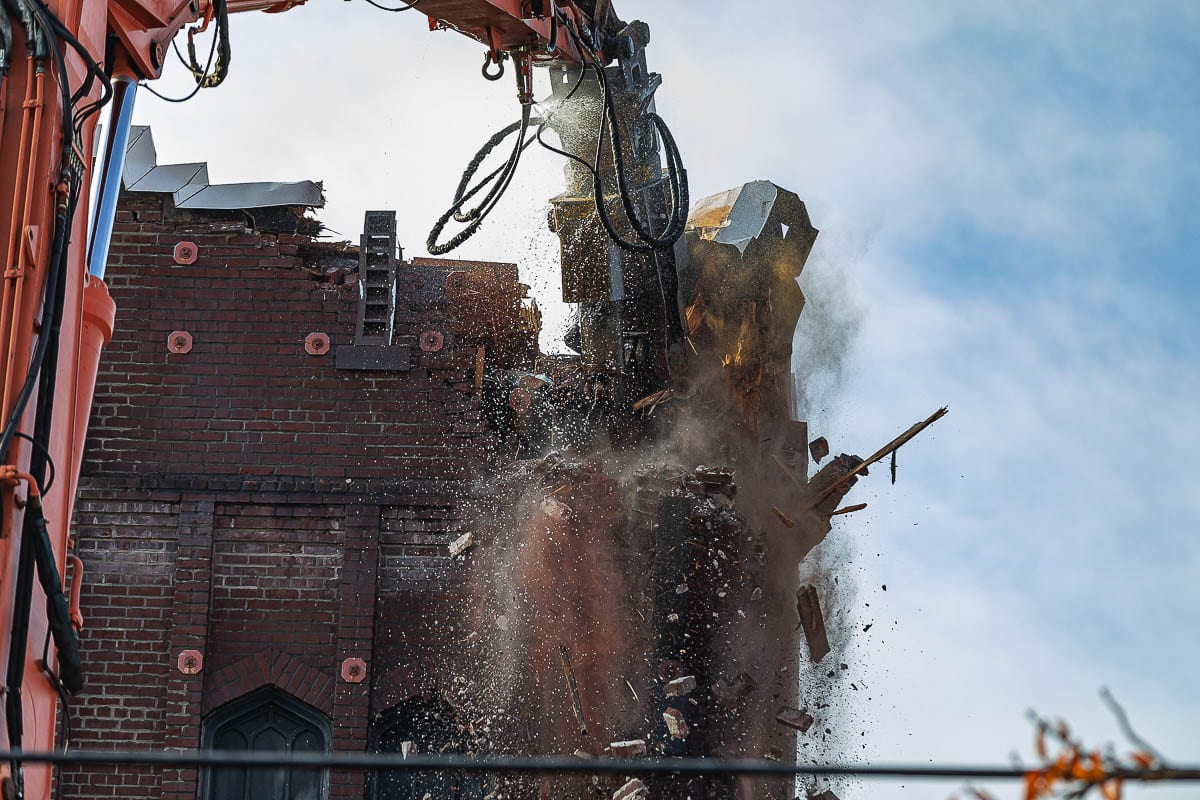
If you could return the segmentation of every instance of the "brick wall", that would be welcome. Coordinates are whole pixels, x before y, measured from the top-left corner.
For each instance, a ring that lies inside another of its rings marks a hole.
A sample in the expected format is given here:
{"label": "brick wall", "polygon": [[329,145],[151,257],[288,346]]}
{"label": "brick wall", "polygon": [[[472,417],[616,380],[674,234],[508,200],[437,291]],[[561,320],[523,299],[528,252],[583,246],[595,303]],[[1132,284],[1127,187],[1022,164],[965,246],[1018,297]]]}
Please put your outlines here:
{"label": "brick wall", "polygon": [[[303,234],[251,231],[245,212],[177,213],[159,195],[126,195],[121,204],[107,280],[118,306],[117,331],[102,360],[75,522],[79,553],[85,564],[83,650],[89,685],[72,704],[73,744],[82,747],[200,747],[203,719],[216,708],[266,685],[278,686],[329,719],[336,749],[365,748],[371,715],[412,696],[395,676],[422,674],[421,651],[437,645],[429,623],[437,601],[459,583],[461,566],[448,557],[447,544],[466,530],[470,482],[494,450],[475,395],[476,345],[465,341],[425,355],[415,346],[423,329],[451,330],[443,287],[453,261],[402,265],[396,326],[398,347],[412,346],[412,370],[383,372],[337,370],[333,354],[309,355],[304,346],[308,333],[326,333],[334,348],[352,343],[358,289],[312,260],[323,251]],[[198,784],[195,770],[65,769],[60,778],[64,798],[195,798]],[[340,774],[331,777],[331,798],[362,798],[362,775]],[[196,264],[175,265],[172,249],[184,239],[199,247]],[[193,346],[187,354],[167,351],[171,331],[190,332]],[[343,677],[343,662],[357,657],[367,664],[365,680]],[[183,668],[190,652],[198,653],[197,669]]]}
{"label": "brick wall", "polygon": [[[353,342],[357,292],[355,284],[336,285],[306,269],[305,249],[313,247],[307,235],[246,232],[245,221],[186,217],[165,221],[159,195],[128,195],[114,236],[107,281],[118,305],[117,331],[103,358],[86,460],[89,473],[228,474],[334,478],[462,478],[477,471],[483,450],[472,443],[481,432],[481,411],[468,389],[474,384],[475,348],[424,356],[407,372],[347,372],[336,370],[331,351],[317,357],[305,352],[305,337],[312,332],[327,333],[333,348]],[[423,329],[444,325],[445,308],[436,291],[450,267],[406,264],[401,269],[396,345],[415,345]],[[199,256],[192,266],[173,263],[173,249],[180,240],[195,243]],[[175,330],[192,335],[192,350],[186,354],[168,353],[167,338]]]}

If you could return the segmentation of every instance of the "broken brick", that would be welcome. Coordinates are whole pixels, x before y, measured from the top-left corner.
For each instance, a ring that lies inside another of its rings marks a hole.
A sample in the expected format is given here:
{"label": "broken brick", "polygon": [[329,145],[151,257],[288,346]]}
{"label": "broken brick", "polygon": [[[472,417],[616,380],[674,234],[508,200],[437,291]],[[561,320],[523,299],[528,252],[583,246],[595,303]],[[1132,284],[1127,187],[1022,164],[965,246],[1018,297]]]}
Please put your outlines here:
{"label": "broken brick", "polygon": [[686,696],[696,689],[697,682],[694,676],[688,675],[670,681],[664,685],[664,693],[668,696],[675,697]]}
{"label": "broken brick", "polygon": [[645,755],[647,751],[646,741],[642,739],[620,741],[613,742],[608,746],[614,757],[625,758],[630,758]]}
{"label": "broken brick", "polygon": [[670,734],[675,739],[686,739],[690,733],[690,728],[682,712],[674,708],[668,708],[663,713],[663,718]]}
{"label": "broken brick", "polygon": [[799,731],[806,734],[816,720],[806,711],[789,708],[783,708],[776,716],[776,721],[781,724]]}

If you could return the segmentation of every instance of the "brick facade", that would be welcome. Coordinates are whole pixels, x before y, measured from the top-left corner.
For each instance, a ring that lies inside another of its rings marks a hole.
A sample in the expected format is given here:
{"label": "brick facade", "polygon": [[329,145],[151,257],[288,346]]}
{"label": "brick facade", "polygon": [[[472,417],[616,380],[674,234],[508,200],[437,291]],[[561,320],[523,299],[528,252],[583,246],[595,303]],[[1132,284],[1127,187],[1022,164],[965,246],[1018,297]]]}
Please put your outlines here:
{"label": "brick facade", "polygon": [[[353,342],[358,292],[344,255],[296,230],[307,221],[275,212],[275,231],[246,212],[179,212],[163,194],[126,194],[119,212],[107,279],[118,306],[117,329],[101,366],[75,521],[77,548],[85,566],[82,647],[89,685],[71,705],[72,745],[84,748],[192,748],[201,746],[204,718],[225,704],[264,686],[276,686],[327,718],[335,749],[362,750],[368,742],[370,718],[428,687],[420,647],[436,646],[427,623],[440,594],[454,591],[459,567],[446,546],[464,531],[472,479],[496,450],[477,397],[479,341],[456,337],[445,283],[460,263],[401,262],[394,347],[411,349],[411,370],[338,370],[333,351]],[[195,770],[69,768],[59,778],[64,798],[195,798],[199,787]],[[330,798],[363,798],[362,775],[332,774]],[[191,265],[176,264],[172,252],[179,241],[194,242],[200,257]],[[446,347],[425,354],[418,343],[428,329],[445,333]],[[168,336],[176,330],[191,334],[189,352],[169,352]],[[353,658],[366,662],[366,681],[343,676],[343,664]],[[311,355],[304,342],[311,333],[326,333],[332,347]],[[184,651],[197,651],[202,663],[193,675],[180,664]]]}

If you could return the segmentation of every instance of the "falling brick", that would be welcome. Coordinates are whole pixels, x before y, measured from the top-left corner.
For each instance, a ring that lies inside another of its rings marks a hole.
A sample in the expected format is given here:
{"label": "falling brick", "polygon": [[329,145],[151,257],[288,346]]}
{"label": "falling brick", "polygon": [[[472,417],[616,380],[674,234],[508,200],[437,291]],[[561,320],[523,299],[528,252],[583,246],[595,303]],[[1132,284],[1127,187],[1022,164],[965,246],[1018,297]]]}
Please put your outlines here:
{"label": "falling brick", "polygon": [[612,800],[640,800],[648,795],[648,791],[646,785],[640,780],[635,778],[630,780],[619,788],[612,796]]}
{"label": "falling brick", "polygon": [[830,450],[828,440],[824,437],[820,437],[809,443],[809,450],[814,462],[819,464],[822,459],[829,455]]}
{"label": "falling brick", "polygon": [[696,689],[697,682],[694,676],[688,675],[669,681],[664,687],[664,692],[667,696],[674,697],[686,696]]}
{"label": "falling brick", "polygon": [[690,733],[690,728],[683,714],[677,709],[673,708],[669,708],[664,711],[662,716],[672,738],[682,740],[687,738]]}
{"label": "falling brick", "polygon": [[805,711],[789,708],[783,708],[776,716],[776,721],[781,724],[799,731],[805,733],[809,730],[816,720]]}
{"label": "falling brick", "polygon": [[645,755],[647,751],[646,741],[643,739],[621,741],[613,742],[608,746],[614,757],[625,758],[630,758]]}
{"label": "falling brick", "polygon": [[820,601],[816,588],[810,584],[797,591],[797,609],[808,646],[810,659],[814,663],[818,663],[824,656],[830,652],[830,647],[825,624],[821,610]]}

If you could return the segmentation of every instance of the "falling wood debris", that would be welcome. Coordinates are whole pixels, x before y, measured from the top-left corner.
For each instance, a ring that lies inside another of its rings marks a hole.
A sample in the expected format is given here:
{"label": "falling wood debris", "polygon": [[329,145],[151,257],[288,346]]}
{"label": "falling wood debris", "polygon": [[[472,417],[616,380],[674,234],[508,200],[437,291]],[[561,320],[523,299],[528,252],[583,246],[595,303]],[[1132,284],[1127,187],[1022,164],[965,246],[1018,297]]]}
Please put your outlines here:
{"label": "falling wood debris", "polygon": [[865,509],[869,505],[866,503],[860,503],[854,505],[846,506],[831,513],[830,516],[835,516],[848,514]]}
{"label": "falling wood debris", "polygon": [[560,644],[560,653],[564,674],[570,693],[573,709],[578,724],[580,734],[585,736],[588,732],[576,679],[571,663],[568,648]]}
{"label": "falling wood debris", "polygon": [[808,646],[810,658],[813,663],[819,662],[830,650],[826,628],[821,609],[820,600],[815,586],[807,585],[797,591],[797,609]]}
{"label": "falling wood debris", "polygon": [[817,507],[820,503],[830,496],[842,485],[859,474],[865,473],[868,467],[893,453],[928,427],[948,413],[948,407],[942,407],[925,420],[914,425],[840,478],[822,492],[812,503],[813,508]]}
{"label": "falling wood debris", "polygon": [[789,528],[795,527],[796,522],[777,506],[772,506],[772,510],[784,525]]}

